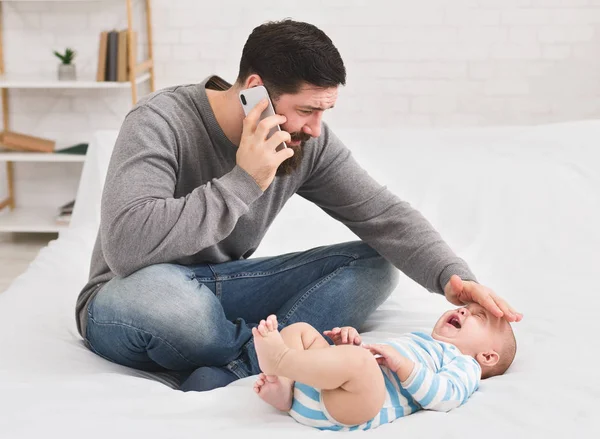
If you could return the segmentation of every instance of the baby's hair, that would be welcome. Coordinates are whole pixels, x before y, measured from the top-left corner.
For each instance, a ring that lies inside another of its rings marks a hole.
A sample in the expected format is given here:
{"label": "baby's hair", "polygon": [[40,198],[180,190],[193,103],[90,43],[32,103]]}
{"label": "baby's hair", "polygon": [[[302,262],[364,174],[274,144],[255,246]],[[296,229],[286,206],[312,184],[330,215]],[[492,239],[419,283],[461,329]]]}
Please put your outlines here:
{"label": "baby's hair", "polygon": [[501,335],[502,339],[502,347],[499,353],[500,357],[498,363],[482,374],[482,379],[504,374],[510,366],[515,358],[517,347],[516,339],[512,327],[507,321],[506,324]]}

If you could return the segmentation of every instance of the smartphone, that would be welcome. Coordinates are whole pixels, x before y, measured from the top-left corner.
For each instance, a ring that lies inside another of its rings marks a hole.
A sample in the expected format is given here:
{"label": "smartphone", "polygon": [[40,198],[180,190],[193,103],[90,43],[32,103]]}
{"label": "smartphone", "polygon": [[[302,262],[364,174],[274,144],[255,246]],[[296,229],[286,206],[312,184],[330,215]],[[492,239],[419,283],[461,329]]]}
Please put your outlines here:
{"label": "smartphone", "polygon": [[[262,99],[266,98],[268,101],[268,105],[259,118],[259,122],[265,118],[276,114],[271,100],[265,87],[261,85],[240,91],[239,96],[240,101],[244,110],[246,116]],[[267,136],[268,139],[276,132],[281,130],[280,126],[277,125],[271,129]],[[276,151],[279,151],[284,148],[288,148],[284,141],[281,144],[277,146]]]}

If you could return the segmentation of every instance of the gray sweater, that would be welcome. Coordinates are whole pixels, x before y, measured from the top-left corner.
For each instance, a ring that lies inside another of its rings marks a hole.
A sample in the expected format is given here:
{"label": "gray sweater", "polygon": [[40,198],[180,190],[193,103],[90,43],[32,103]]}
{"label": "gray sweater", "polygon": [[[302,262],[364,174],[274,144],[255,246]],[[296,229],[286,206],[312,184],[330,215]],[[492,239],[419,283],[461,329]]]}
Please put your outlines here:
{"label": "gray sweater", "polygon": [[431,225],[421,214],[375,181],[355,160],[352,155],[327,125],[323,124],[321,135],[305,143],[303,161],[295,172],[287,176],[277,176],[264,194],[249,174],[236,165],[236,147],[225,135],[218,124],[207,98],[206,89],[226,89],[230,84],[213,75],[199,84],[177,86],[158,91],[142,99],[126,116],[119,133],[110,162],[102,197],[100,226],[92,256],[89,281],[79,295],[76,306],[78,331],[84,338],[87,321],[87,306],[103,284],[116,276],[125,277],[149,265],[169,262],[181,264],[218,263],[250,257],[254,253],[275,217],[295,193],[317,205],[334,218],[340,221],[408,276],[430,291],[443,294],[443,287],[454,273],[467,280],[476,280],[466,263],[456,256]]}

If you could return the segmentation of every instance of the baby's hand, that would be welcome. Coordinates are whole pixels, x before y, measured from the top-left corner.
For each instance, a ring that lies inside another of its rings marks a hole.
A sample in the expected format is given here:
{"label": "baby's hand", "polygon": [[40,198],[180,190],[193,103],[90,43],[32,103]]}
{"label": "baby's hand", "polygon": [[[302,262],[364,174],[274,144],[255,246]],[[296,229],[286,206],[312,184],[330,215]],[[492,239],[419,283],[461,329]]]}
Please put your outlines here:
{"label": "baby's hand", "polygon": [[342,345],[351,344],[359,346],[361,345],[361,339],[356,329],[349,326],[340,328],[336,327],[331,330],[322,332],[322,333],[333,341],[335,345]]}
{"label": "baby's hand", "polygon": [[364,348],[368,349],[375,355],[379,355],[376,359],[379,364],[384,366],[391,370],[392,372],[397,373],[402,367],[404,363],[405,365],[407,359],[404,357],[397,351],[389,345],[379,344],[373,344],[369,345],[363,345]]}

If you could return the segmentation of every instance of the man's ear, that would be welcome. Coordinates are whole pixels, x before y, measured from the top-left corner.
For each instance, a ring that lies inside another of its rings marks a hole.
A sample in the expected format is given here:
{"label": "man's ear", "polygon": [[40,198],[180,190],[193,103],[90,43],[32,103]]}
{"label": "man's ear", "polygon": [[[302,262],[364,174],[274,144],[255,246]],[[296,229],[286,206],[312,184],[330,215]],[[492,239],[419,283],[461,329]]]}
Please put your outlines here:
{"label": "man's ear", "polygon": [[484,366],[488,367],[492,367],[496,365],[499,361],[500,357],[498,353],[494,350],[490,350],[485,352],[481,352],[476,355],[476,359],[482,367]]}
{"label": "man's ear", "polygon": [[263,85],[263,82],[261,77],[257,74],[251,74],[246,80],[244,84],[244,89],[251,88],[258,86]]}

